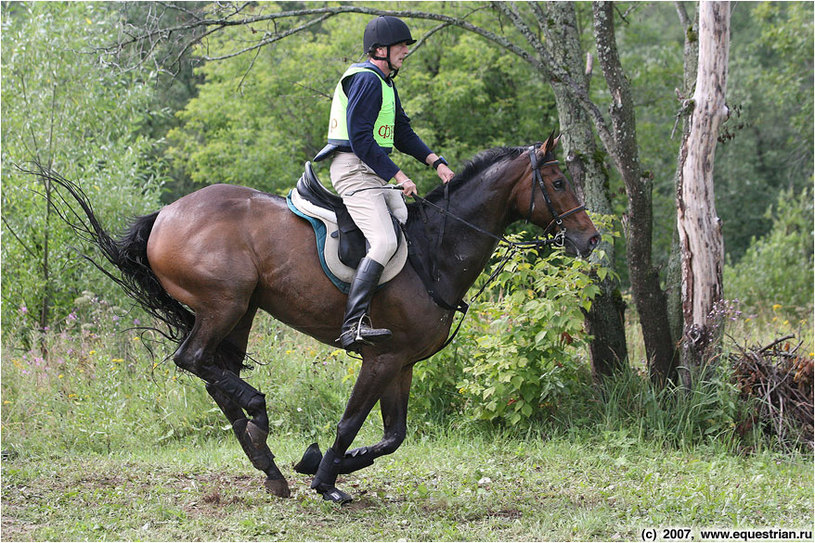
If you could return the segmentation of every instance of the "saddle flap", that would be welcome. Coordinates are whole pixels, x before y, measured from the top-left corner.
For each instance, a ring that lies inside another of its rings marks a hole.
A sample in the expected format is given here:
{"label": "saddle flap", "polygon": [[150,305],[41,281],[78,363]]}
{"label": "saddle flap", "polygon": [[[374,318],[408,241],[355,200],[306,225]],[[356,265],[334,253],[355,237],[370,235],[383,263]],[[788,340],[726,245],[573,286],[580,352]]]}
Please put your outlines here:
{"label": "saddle flap", "polygon": [[[352,275],[362,259],[367,253],[369,245],[363,234],[355,224],[341,198],[327,189],[316,176],[310,162],[306,162],[304,172],[287,199],[290,205],[306,216],[317,219],[326,225],[324,232],[331,238],[336,240],[336,259],[350,270]],[[400,247],[405,243],[398,220],[391,215],[394,231],[399,241]],[[404,253],[404,261],[408,256],[405,248]],[[326,257],[327,261],[332,258]],[[404,264],[403,260],[399,267]]]}

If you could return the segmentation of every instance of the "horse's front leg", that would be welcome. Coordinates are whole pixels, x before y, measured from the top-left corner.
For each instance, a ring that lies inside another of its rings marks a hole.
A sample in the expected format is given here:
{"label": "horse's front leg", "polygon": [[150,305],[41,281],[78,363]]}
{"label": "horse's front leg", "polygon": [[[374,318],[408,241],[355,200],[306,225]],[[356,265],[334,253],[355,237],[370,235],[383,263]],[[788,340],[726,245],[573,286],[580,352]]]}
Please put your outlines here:
{"label": "horse's front leg", "polygon": [[[412,367],[404,369],[399,377],[395,379],[379,399],[383,420],[384,431],[382,440],[375,445],[362,447],[347,452],[339,463],[338,474],[347,474],[372,465],[375,459],[395,452],[405,439],[407,427],[407,411],[410,388],[412,380]],[[322,458],[318,445],[314,443],[307,449],[302,460],[294,467],[298,472],[312,475],[316,474]]]}
{"label": "horse's front leg", "polygon": [[412,367],[402,369],[401,375],[391,383],[380,399],[380,405],[383,421],[383,436],[381,441],[373,446],[357,448],[346,453],[340,465],[340,474],[350,473],[368,466],[372,465],[376,458],[395,452],[405,439],[407,428],[407,416],[408,402],[412,378]]}
{"label": "horse's front leg", "polygon": [[[334,444],[328,449],[320,462],[311,486],[327,500],[342,503],[351,502],[351,496],[335,487],[337,474],[346,473],[371,465],[376,454],[371,446],[363,455],[355,452],[353,456],[345,454],[371,410],[378,400],[382,399],[383,404],[393,405],[391,401],[383,399],[392,395],[385,393],[400,385],[401,361],[385,356],[368,359],[363,357],[363,364],[344,413],[337,427],[337,434]],[[377,450],[379,456],[395,449],[404,437],[404,429],[401,438],[396,437],[400,432],[396,429],[389,439],[390,445],[384,445],[384,438]],[[399,418],[388,415],[388,420],[395,420]],[[407,405],[405,400],[404,405],[405,413]]]}

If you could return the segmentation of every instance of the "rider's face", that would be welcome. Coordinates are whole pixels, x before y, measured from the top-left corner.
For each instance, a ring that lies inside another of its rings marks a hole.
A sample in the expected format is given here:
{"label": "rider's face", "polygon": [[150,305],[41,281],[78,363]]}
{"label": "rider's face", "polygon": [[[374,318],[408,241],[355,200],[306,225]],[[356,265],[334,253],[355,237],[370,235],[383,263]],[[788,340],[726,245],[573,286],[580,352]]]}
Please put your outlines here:
{"label": "rider's face", "polygon": [[408,45],[404,42],[400,42],[402,43],[395,44],[390,47],[390,61],[392,66],[396,69],[400,69],[405,58],[410,51]]}

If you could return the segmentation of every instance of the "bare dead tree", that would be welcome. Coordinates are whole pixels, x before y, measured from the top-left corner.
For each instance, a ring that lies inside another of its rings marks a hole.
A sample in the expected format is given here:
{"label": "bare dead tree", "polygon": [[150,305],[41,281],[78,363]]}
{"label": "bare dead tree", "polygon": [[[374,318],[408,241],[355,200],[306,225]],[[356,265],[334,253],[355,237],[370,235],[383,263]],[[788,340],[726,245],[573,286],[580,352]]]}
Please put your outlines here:
{"label": "bare dead tree", "polygon": [[682,302],[684,321],[684,333],[682,339],[682,360],[685,367],[696,367],[709,355],[708,348],[717,343],[710,321],[715,306],[723,297],[722,277],[724,261],[724,246],[720,220],[716,213],[713,180],[713,166],[720,124],[729,115],[725,100],[729,54],[730,14],[729,2],[716,2],[702,1],[699,8],[699,59],[695,90],[692,98],[689,131],[684,139],[680,156],[680,174],[676,188],[677,220],[682,260]]}

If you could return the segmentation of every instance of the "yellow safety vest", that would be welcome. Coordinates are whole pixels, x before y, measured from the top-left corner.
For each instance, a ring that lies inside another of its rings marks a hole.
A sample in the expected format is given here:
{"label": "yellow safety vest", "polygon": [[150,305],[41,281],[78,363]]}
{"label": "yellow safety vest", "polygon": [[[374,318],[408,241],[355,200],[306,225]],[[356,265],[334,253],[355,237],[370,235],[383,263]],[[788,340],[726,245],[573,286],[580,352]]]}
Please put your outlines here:
{"label": "yellow safety vest", "polygon": [[328,132],[328,144],[350,146],[347,121],[347,111],[348,99],[343,88],[343,80],[355,74],[366,70],[375,73],[381,82],[382,92],[382,105],[373,128],[373,137],[379,146],[389,150],[394,147],[394,131],[396,107],[395,100],[395,93],[393,87],[388,85],[382,77],[375,71],[368,68],[357,66],[351,66],[343,75],[336,86],[332,102]]}

